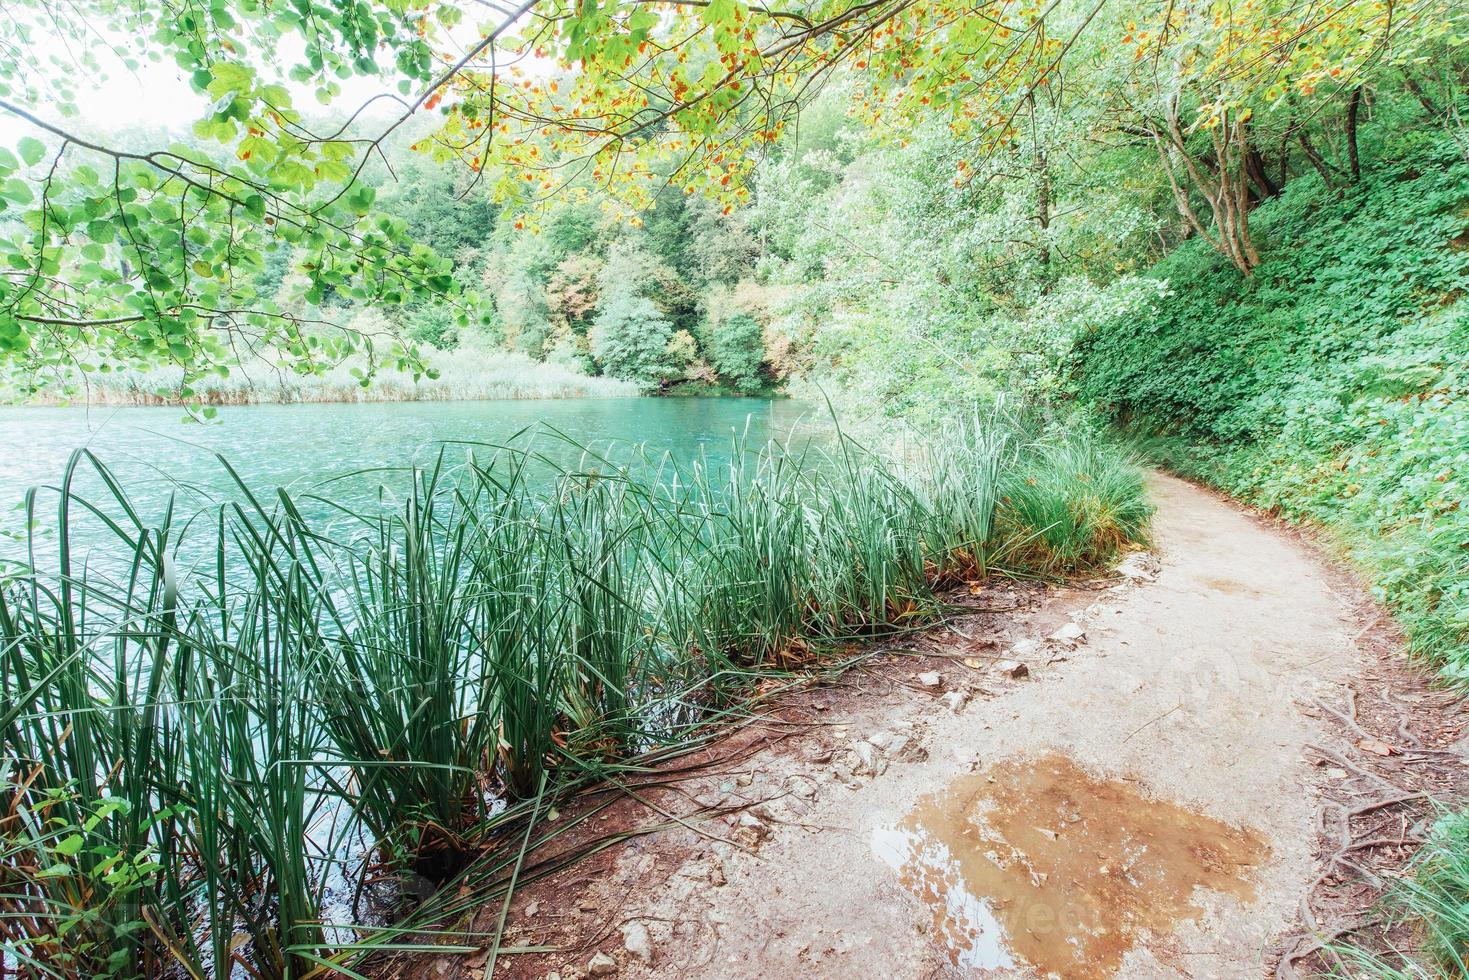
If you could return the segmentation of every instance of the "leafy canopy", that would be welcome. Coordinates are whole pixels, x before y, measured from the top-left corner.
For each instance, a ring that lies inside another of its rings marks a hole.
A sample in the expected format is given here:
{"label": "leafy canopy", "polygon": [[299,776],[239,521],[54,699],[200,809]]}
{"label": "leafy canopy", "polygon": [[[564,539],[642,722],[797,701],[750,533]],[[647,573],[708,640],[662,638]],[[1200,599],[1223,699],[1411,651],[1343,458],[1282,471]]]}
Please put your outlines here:
{"label": "leafy canopy", "polygon": [[[403,223],[375,209],[375,190],[360,178],[382,135],[369,139],[343,128],[317,127],[293,99],[304,88],[329,105],[348,75],[394,73],[406,90],[431,86],[435,60],[425,24],[458,18],[451,5],[350,0],[267,5],[253,0],[210,0],[173,6],[94,0],[77,4],[25,0],[8,6],[6,26],[0,29],[0,112],[32,130],[12,152],[0,148],[0,350],[39,385],[50,367],[174,363],[185,368],[185,382],[253,353],[267,354],[296,370],[311,372],[374,340],[299,310],[332,299],[395,303],[431,296],[454,302],[465,316],[474,299],[455,286],[449,262],[410,242]],[[176,63],[207,107],[186,139],[149,145],[93,133],[77,116],[76,86],[103,83],[107,70],[139,68],[137,49],[150,61]],[[262,289],[262,272],[283,252],[304,280],[298,294],[282,300]],[[393,343],[386,353],[404,362],[409,352]]]}
{"label": "leafy canopy", "polygon": [[[1290,0],[1107,3],[1103,0],[798,0],[779,7],[741,0],[528,0],[517,6],[465,6],[441,0],[190,0],[169,6],[102,0],[18,0],[0,31],[0,109],[32,132],[0,158],[0,354],[41,384],[48,368],[166,362],[183,366],[186,382],[253,352],[310,373],[362,346],[412,367],[414,355],[394,337],[370,338],[331,320],[331,302],[432,304],[462,323],[477,315],[478,295],[456,280],[454,261],[414,242],[409,223],[378,206],[372,173],[413,117],[437,113],[435,130],[401,137],[434,158],[458,161],[512,211],[517,228],[539,228],[539,206],[554,195],[596,200],[634,222],[665,186],[710,197],[725,214],[748,201],[755,166],[778,148],[798,113],[837,73],[847,78],[852,112],[901,141],[921,115],[942,119],[958,140],[945,164],[961,185],[985,169],[982,161],[1009,153],[1040,100],[1077,85],[1122,127],[1169,138],[1162,160],[1190,162],[1196,133],[1232,124],[1244,159],[1244,121],[1274,112],[1310,114],[1313,103],[1433,44],[1458,44],[1463,14],[1439,0],[1348,0],[1327,8]],[[76,121],[76,86],[100,84],[112,63],[134,66],[133,50],[180,67],[205,106],[187,139],[150,146],[92,133]],[[364,106],[343,105],[343,81],[354,76],[374,78],[384,91]],[[285,253],[300,285],[282,296],[266,274]],[[1224,182],[1200,177],[1178,191],[1181,209],[1193,194],[1223,196]],[[295,104],[307,92],[320,105],[309,112]]]}

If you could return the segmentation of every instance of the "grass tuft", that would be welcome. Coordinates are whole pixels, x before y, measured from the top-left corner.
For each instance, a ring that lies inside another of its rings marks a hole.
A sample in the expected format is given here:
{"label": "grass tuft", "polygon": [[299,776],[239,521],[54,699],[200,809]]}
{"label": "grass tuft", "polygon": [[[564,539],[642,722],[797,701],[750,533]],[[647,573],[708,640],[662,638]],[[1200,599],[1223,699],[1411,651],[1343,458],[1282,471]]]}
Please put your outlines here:
{"label": "grass tuft", "polygon": [[1351,945],[1335,945],[1331,951],[1352,976],[1376,978],[1380,980],[1425,980],[1440,976],[1469,976],[1469,813],[1461,812],[1443,814],[1431,829],[1428,840],[1415,857],[1412,874],[1398,881],[1384,899],[1384,910],[1390,923],[1410,923],[1414,948],[1375,954]]}
{"label": "grass tuft", "polygon": [[1140,468],[1111,446],[1084,435],[1063,442],[1030,445],[999,483],[1003,505],[999,510],[1001,533],[1008,544],[1002,560],[1023,570],[1057,576],[1104,567],[1127,545],[1146,541],[1151,509],[1147,502]]}

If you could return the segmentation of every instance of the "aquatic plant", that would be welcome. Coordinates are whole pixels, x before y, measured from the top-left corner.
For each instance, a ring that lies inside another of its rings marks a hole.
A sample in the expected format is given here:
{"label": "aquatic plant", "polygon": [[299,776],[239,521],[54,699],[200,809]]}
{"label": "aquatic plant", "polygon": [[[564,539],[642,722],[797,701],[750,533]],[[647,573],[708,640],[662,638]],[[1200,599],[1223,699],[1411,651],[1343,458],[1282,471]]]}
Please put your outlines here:
{"label": "aquatic plant", "polygon": [[[383,491],[382,506],[312,521],[288,492],[264,498],[236,479],[234,498],[193,519],[166,509],[150,522],[98,459],[79,452],[63,474],[53,526],[57,567],[42,569],[41,550],[5,574],[0,592],[0,779],[0,943],[9,961],[49,976],[228,975],[238,967],[259,978],[342,972],[371,951],[405,944],[382,920],[354,928],[369,881],[413,875],[430,891],[465,874],[511,881],[545,801],[631,764],[642,752],[678,744],[751,690],[753,678],[817,661],[824,646],[917,623],[941,610],[940,586],[994,567],[1049,574],[1096,562],[1145,531],[1147,510],[1138,473],[1102,442],[1039,440],[999,416],[951,425],[921,458],[904,467],[837,432],[826,449],[736,444],[727,465],[633,455],[616,461],[585,451],[578,467],[555,466],[567,454],[538,451],[556,432],[531,433],[500,446],[466,446],[463,464],[439,464]],[[90,500],[76,480],[82,470],[99,479],[102,495]],[[81,548],[99,532],[113,539],[111,548]],[[33,526],[43,510],[31,495]]]}

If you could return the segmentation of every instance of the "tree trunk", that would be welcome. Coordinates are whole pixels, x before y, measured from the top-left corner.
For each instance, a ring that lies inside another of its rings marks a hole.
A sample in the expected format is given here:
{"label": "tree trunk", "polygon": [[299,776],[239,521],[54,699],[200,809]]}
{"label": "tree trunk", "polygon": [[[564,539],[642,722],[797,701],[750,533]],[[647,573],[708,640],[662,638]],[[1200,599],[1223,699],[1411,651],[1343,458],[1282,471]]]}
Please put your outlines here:
{"label": "tree trunk", "polygon": [[1400,68],[1400,72],[1407,88],[1431,118],[1436,120],[1443,116],[1443,110],[1435,104],[1416,78],[1405,68]]}
{"label": "tree trunk", "polygon": [[1360,166],[1357,135],[1358,123],[1358,118],[1362,95],[1362,89],[1359,85],[1353,91],[1350,97],[1346,117],[1346,139],[1351,181],[1356,184],[1360,179]]}
{"label": "tree trunk", "polygon": [[[1178,96],[1176,92],[1165,105],[1164,128],[1153,132],[1155,146],[1179,211],[1190,226],[1230,261],[1244,276],[1250,276],[1261,261],[1250,237],[1248,217],[1251,207],[1247,158],[1251,152],[1246,125],[1225,113],[1209,131],[1212,143],[1213,166],[1194,158],[1188,149],[1178,117]],[[1205,227],[1192,206],[1189,191],[1176,168],[1181,164],[1189,182],[1208,202],[1213,220],[1213,231]]]}
{"label": "tree trunk", "polygon": [[1040,264],[1045,269],[1049,268],[1051,261],[1051,251],[1048,232],[1051,222],[1052,200],[1052,179],[1049,169],[1047,155],[1035,118],[1035,95],[1033,90],[1027,97],[1030,114],[1032,149],[1033,153],[1032,168],[1036,178],[1037,207],[1036,220],[1039,227],[1038,243]]}
{"label": "tree trunk", "polygon": [[1045,151],[1038,146],[1035,155],[1035,165],[1038,179],[1037,196],[1037,219],[1040,229],[1040,261],[1043,266],[1050,266],[1051,253],[1048,233],[1051,221],[1051,203],[1052,183]]}
{"label": "tree trunk", "polygon": [[1256,147],[1247,143],[1245,149],[1244,159],[1246,171],[1250,180],[1254,185],[1262,201],[1277,196],[1280,192],[1280,187],[1270,178],[1265,160]]}
{"label": "tree trunk", "polygon": [[1298,140],[1309,162],[1321,177],[1326,188],[1333,191],[1336,189],[1329,166],[1315,148],[1307,132],[1304,128],[1298,131]]}

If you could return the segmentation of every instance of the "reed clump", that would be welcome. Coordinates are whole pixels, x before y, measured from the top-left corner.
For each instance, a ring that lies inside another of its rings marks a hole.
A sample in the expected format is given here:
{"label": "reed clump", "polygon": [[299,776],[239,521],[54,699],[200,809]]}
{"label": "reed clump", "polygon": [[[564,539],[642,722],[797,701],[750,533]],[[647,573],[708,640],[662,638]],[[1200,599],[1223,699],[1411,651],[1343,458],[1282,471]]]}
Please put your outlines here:
{"label": "reed clump", "polygon": [[[144,517],[98,459],[78,452],[64,473],[53,523],[56,566],[9,568],[0,595],[0,940],[8,963],[38,975],[299,977],[343,972],[373,950],[407,945],[394,931],[349,927],[366,914],[355,900],[370,879],[413,874],[432,891],[506,845],[506,827],[566,787],[682,737],[747,694],[761,673],[807,664],[821,647],[909,625],[938,612],[945,583],[1002,571],[1050,574],[1098,562],[1145,532],[1147,512],[1137,471],[1100,442],[1040,442],[1000,418],[973,418],[935,434],[921,464],[904,468],[838,434],[826,451],[736,445],[728,463],[584,455],[581,466],[559,469],[533,440],[468,448],[463,463],[418,473],[380,508],[349,512],[328,527],[307,518],[292,495],[258,496],[246,485],[208,515]],[[84,526],[111,538],[107,549],[78,546]],[[84,470],[105,489],[97,500],[76,489]],[[32,526],[41,524],[38,497],[30,497]]]}
{"label": "reed clump", "polygon": [[1066,438],[1040,442],[996,479],[1002,504],[997,511],[998,528],[1003,547],[998,553],[1006,562],[1039,574],[1058,576],[1099,568],[1129,543],[1145,542],[1151,514],[1140,469],[1112,445],[1083,430]]}

